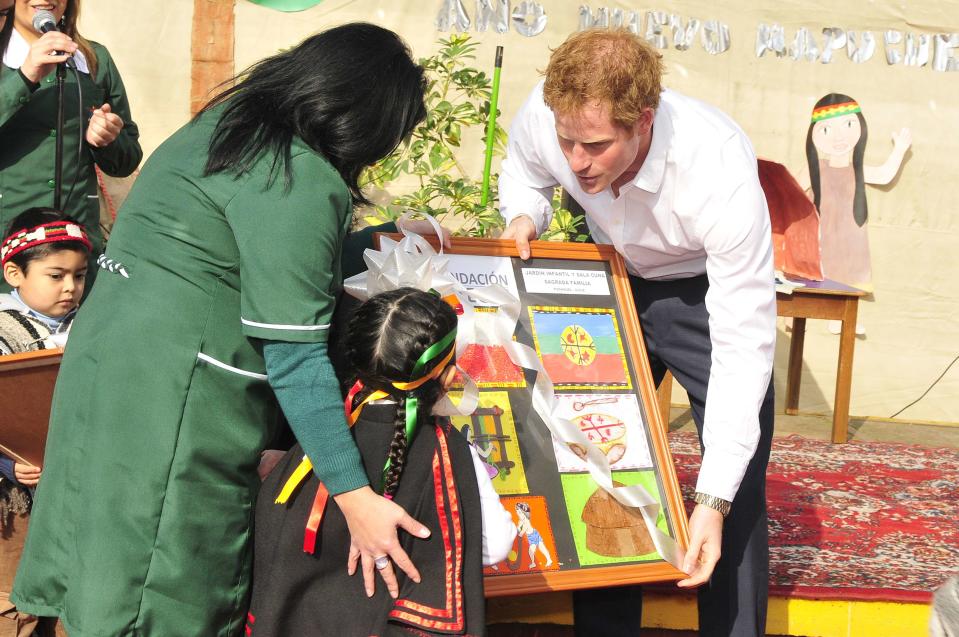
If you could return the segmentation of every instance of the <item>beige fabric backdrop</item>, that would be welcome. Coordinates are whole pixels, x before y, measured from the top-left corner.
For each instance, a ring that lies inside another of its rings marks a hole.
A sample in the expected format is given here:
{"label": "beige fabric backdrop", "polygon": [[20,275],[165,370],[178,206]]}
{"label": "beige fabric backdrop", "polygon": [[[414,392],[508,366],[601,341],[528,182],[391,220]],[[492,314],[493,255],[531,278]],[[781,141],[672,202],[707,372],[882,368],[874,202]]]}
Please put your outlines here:
{"label": "beige fabric backdrop", "polygon": [[[889,28],[920,35],[959,31],[959,0],[906,4],[885,0],[852,0],[842,6],[826,1],[787,1],[765,6],[745,0],[717,3],[686,0],[655,6],[626,2],[588,3],[590,9],[664,10],[686,19],[718,20],[730,26],[731,48],[718,56],[706,53],[697,40],[688,50],[665,49],[668,86],[721,107],[740,123],[752,139],[758,154],[786,164],[795,172],[805,163],[804,144],[810,110],[817,99],[828,92],[848,93],[860,102],[870,130],[866,163],[881,164],[892,148],[891,133],[910,126],[914,141],[899,178],[886,188],[867,187],[875,286],[875,300],[861,304],[860,319],[868,334],[857,341],[851,414],[887,417],[919,396],[959,353],[959,268],[956,158],[959,152],[959,73],[887,64],[881,34]],[[109,46],[126,81],[147,154],[187,119],[190,83],[190,35],[193,0],[130,3],[120,0],[86,0],[82,25],[85,34]],[[410,43],[416,55],[427,55],[440,35],[433,24],[442,0],[327,0],[305,12],[285,14],[239,0],[236,7],[236,58],[238,70],[323,28],[351,20],[369,20],[399,31]],[[490,69],[495,45],[506,47],[500,104],[506,126],[545,65],[549,51],[579,26],[579,2],[541,0],[549,22],[541,35],[475,33],[482,44],[476,66]],[[822,49],[824,26],[872,32],[878,40],[876,53],[865,63],[855,64],[840,50],[829,64],[755,55],[757,26],[775,23],[785,26],[788,45],[798,27],[807,27]],[[808,323],[801,409],[829,411],[833,398],[838,337],[828,333],[823,322]],[[902,418],[959,422],[959,363],[919,403],[902,414]],[[780,395],[784,383],[788,333],[781,324],[776,370]],[[479,171],[483,154],[479,138],[470,150],[472,168]],[[463,0],[474,20],[475,0]]]}

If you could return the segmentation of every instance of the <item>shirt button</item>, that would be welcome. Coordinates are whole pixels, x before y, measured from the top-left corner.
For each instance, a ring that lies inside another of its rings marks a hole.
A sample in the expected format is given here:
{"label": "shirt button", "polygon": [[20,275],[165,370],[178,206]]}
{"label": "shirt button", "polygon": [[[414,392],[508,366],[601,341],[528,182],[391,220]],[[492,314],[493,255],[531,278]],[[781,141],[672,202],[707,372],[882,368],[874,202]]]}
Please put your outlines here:
{"label": "shirt button", "polygon": [[51,84],[49,83],[53,83],[54,79],[53,77],[47,77],[46,79],[46,83]]}
{"label": "shirt button", "polygon": [[20,104],[25,104],[28,100],[28,98],[23,96],[21,96],[18,101],[19,101]]}
{"label": "shirt button", "polygon": [[55,187],[55,181],[54,179],[50,179],[47,183],[48,187],[52,189],[53,188]]}

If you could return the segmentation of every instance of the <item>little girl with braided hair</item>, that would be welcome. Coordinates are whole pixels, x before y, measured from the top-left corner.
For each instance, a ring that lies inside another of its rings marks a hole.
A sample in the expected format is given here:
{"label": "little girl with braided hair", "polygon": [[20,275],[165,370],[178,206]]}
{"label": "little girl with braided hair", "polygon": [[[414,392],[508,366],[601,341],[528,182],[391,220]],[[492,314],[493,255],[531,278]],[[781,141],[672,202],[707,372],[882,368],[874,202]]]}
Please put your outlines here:
{"label": "little girl with braided hair", "polygon": [[[416,583],[397,568],[398,590],[373,589],[373,569],[393,568],[385,555],[362,567],[363,578],[355,576],[360,554],[352,547],[346,521],[298,446],[289,451],[264,481],[256,504],[253,594],[247,625],[249,637],[304,635],[382,636],[396,634],[485,634],[485,621],[482,567],[503,560],[511,548],[517,531],[510,514],[503,509],[480,458],[455,427],[431,413],[455,375],[456,312],[436,294],[405,287],[373,296],[357,309],[347,329],[345,352],[350,370],[345,410],[372,486],[430,529],[428,539],[401,534],[401,544],[422,575]],[[342,562],[348,554],[350,567],[344,571]]]}

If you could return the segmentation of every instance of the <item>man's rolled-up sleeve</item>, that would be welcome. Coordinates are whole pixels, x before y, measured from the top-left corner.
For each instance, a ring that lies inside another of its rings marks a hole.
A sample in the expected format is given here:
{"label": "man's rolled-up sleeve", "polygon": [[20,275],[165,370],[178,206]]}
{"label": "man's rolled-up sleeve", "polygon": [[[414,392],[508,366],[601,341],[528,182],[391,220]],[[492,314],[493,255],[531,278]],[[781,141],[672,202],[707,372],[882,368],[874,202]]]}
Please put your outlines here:
{"label": "man's rolled-up sleeve", "polygon": [[548,227],[552,219],[552,201],[554,190],[558,182],[545,166],[539,150],[542,144],[554,141],[556,134],[548,108],[542,103],[542,86],[540,83],[517,114],[510,128],[506,157],[503,161],[498,183],[498,189],[501,214],[508,226],[518,215],[528,215],[534,222],[538,234],[542,234]]}

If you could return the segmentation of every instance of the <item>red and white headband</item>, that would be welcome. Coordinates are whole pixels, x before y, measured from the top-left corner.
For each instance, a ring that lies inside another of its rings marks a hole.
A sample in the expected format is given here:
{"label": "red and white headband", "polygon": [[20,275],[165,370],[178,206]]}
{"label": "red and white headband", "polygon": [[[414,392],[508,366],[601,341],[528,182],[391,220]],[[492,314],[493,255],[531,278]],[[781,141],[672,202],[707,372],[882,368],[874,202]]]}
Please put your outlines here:
{"label": "red and white headband", "polygon": [[55,221],[15,232],[5,239],[0,249],[0,265],[5,265],[8,260],[17,254],[27,249],[44,244],[62,241],[74,241],[82,243],[89,251],[93,248],[86,232],[80,224],[68,221]]}

